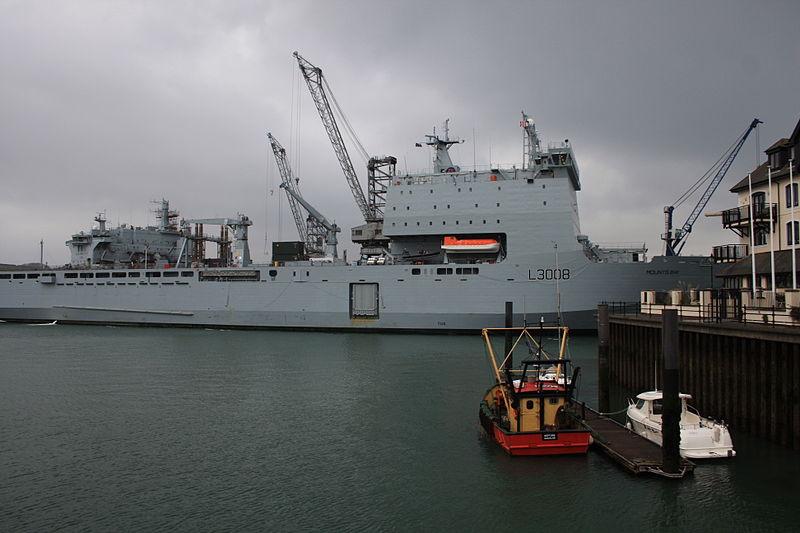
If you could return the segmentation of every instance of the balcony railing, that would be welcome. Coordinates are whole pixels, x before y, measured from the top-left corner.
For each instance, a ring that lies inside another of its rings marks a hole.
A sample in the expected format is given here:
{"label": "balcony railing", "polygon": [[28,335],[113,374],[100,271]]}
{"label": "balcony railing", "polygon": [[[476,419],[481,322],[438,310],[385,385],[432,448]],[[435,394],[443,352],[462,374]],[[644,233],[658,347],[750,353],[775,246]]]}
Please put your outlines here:
{"label": "balcony railing", "polygon": [[718,263],[728,263],[737,261],[742,258],[747,256],[748,252],[748,244],[725,244],[727,245],[714,246],[712,255],[715,262]]}
{"label": "balcony railing", "polygon": [[770,217],[770,206],[774,222],[778,220],[778,203],[766,204],[757,203],[750,205],[745,205],[723,211],[722,216],[723,227],[727,228],[750,224],[750,212],[752,207],[754,223],[769,221]]}

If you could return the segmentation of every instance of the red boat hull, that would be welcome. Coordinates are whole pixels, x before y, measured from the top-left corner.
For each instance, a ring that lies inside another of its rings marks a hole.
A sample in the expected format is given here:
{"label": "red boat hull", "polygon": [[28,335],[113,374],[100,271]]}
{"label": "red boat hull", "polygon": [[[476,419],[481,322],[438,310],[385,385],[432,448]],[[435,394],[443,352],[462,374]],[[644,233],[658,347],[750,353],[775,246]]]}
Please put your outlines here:
{"label": "red boat hull", "polygon": [[589,431],[575,430],[565,430],[546,432],[514,433],[507,433],[493,425],[493,438],[508,454],[522,456],[535,455],[582,454],[587,453],[591,435]]}
{"label": "red boat hull", "polygon": [[482,425],[488,434],[510,455],[520,456],[543,455],[586,454],[591,441],[591,431],[583,429],[566,429],[547,431],[523,432],[518,433],[505,431],[496,424],[482,409],[480,415]]}

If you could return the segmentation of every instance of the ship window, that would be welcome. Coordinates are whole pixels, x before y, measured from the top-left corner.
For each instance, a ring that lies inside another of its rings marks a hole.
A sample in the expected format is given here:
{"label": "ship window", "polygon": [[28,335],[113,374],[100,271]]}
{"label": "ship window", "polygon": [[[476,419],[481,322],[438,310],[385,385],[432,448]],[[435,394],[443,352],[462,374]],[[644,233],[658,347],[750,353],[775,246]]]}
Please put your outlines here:
{"label": "ship window", "polygon": [[658,415],[662,414],[663,409],[661,400],[654,400],[652,403],[652,414],[654,414]]}
{"label": "ship window", "polygon": [[545,207],[547,205],[547,201],[544,201],[543,204]]}
{"label": "ship window", "polygon": [[169,271],[163,273],[164,277],[179,277],[179,272],[175,271]]}
{"label": "ship window", "polygon": [[11,275],[9,274],[0,274],[0,279],[11,279]]}
{"label": "ship window", "polygon": [[529,410],[533,410],[534,406],[534,404],[533,400],[527,400],[526,404],[526,408]]}
{"label": "ship window", "polygon": [[305,273],[308,278],[310,274],[309,271],[306,271]]}
{"label": "ship window", "polygon": [[461,192],[461,188],[458,188],[458,192]]}
{"label": "ship window", "polygon": [[451,268],[437,268],[437,275],[452,275],[453,273],[453,269]]}
{"label": "ship window", "polygon": [[443,225],[446,225],[446,221],[443,221]]}
{"label": "ship window", "polygon": [[429,226],[432,226],[432,221],[429,221]]}
{"label": "ship window", "polygon": [[559,398],[555,398],[555,397],[549,399],[549,403],[552,405],[555,405],[559,403]]}
{"label": "ship window", "polygon": [[413,194],[413,191],[410,190],[409,193],[409,195]]}
{"label": "ship window", "polygon": [[483,220],[483,224],[486,224],[486,220]]}
{"label": "ship window", "polygon": [[[393,206],[393,211],[396,211],[396,206]],[[357,230],[359,235],[361,234],[361,231],[359,230]]]}
{"label": "ship window", "polygon": [[417,226],[420,226],[420,222],[418,220],[416,223]]}
{"label": "ship window", "polygon": [[98,278],[109,278],[110,276],[111,275],[107,272],[100,272],[102,273],[97,273],[95,277]]}
{"label": "ship window", "polygon": [[194,272],[192,271],[185,271],[181,272],[181,277],[194,277]]}
{"label": "ship window", "polygon": [[128,272],[128,277],[132,278],[136,278],[140,277],[140,272]]}
{"label": "ship window", "polygon": [[471,191],[473,190],[471,186],[469,189],[469,192],[473,192]]}
{"label": "ship window", "polygon": [[269,276],[274,278],[275,277],[277,276],[277,270],[270,270],[269,272]]}
{"label": "ship window", "polygon": [[293,271],[293,277],[296,277],[296,271]]}
{"label": "ship window", "polygon": [[469,224],[472,224],[473,223],[472,220],[469,220]]}
{"label": "ship window", "polygon": [[433,205],[433,209],[436,210],[437,209],[437,205]]}
{"label": "ship window", "polygon": [[13,274],[13,279],[25,279],[25,274]]}
{"label": "ship window", "polygon": [[408,210],[410,210],[410,207],[408,206],[405,208]]}
{"label": "ship window", "polygon": [[113,272],[112,275],[113,278],[122,278],[126,277],[126,273],[124,272]]}
{"label": "ship window", "polygon": [[37,273],[33,273],[35,274],[29,274],[27,275],[27,279],[35,279],[39,278],[39,274]]}
{"label": "ship window", "polygon": [[497,221],[497,224],[500,224],[500,219],[497,219],[496,223]]}
{"label": "ship window", "polygon": [[455,222],[457,226],[458,224],[459,226],[459,221],[458,220]]}
{"label": "ship window", "polygon": [[545,184],[542,184],[542,189],[545,189],[546,188]]}
{"label": "ship window", "polygon": [[500,207],[500,203],[499,202],[495,204],[497,205],[495,206]]}
{"label": "ship window", "polygon": [[498,191],[502,189],[500,188],[502,187],[498,186]]}
{"label": "ship window", "polygon": [[640,410],[644,407],[645,403],[645,400],[641,399],[638,399],[636,404],[636,408]]}
{"label": "ship window", "polygon": [[431,195],[433,193],[433,189],[431,189],[430,191]]}
{"label": "ship window", "polygon": [[420,275],[421,271],[421,269],[419,268],[412,268],[411,272],[413,276],[414,275]]}
{"label": "ship window", "polygon": [[80,278],[90,278],[94,277],[94,274],[92,273],[80,273]]}
{"label": "ship window", "polygon": [[161,277],[161,272],[147,272],[145,273],[146,277],[154,278]]}
{"label": "ship window", "polygon": [[450,209],[450,204],[447,204],[447,209]]}
{"label": "ship window", "polygon": [[65,273],[64,276],[66,278],[77,278],[77,273]]}
{"label": "ship window", "polygon": [[404,226],[407,227],[407,222],[406,223],[405,221]]}
{"label": "ship window", "polygon": [[478,206],[477,202],[475,205],[476,209]]}
{"label": "ship window", "polygon": [[396,225],[393,221],[392,226],[394,227]]}

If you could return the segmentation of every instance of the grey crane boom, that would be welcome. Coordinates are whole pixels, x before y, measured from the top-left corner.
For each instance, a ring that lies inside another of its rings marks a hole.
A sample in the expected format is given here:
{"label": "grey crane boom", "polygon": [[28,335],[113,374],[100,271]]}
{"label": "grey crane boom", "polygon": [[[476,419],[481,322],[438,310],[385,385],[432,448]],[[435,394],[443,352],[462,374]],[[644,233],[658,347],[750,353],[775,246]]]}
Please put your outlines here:
{"label": "grey crane boom", "polygon": [[341,229],[335,224],[330,222],[318,211],[312,206],[298,193],[292,190],[284,183],[279,186],[282,188],[308,211],[310,217],[325,229],[325,255],[330,258],[337,259],[337,246],[338,242],[336,234]]}
{"label": "grey crane boom", "polygon": [[366,222],[376,221],[380,218],[368,203],[355,171],[332,110],[323,83],[323,76],[321,68],[315,66],[302,57],[298,52],[294,52],[294,56],[303,75],[329,138],[354,198]]}

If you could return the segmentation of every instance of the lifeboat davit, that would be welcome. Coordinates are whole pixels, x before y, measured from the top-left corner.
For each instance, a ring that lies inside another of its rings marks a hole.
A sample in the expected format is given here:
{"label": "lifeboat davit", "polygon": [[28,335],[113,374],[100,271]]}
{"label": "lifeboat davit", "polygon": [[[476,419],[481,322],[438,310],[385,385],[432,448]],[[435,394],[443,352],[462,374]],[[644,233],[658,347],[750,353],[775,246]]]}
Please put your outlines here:
{"label": "lifeboat davit", "polygon": [[456,237],[446,236],[442,245],[442,249],[449,253],[495,253],[499,251],[500,247],[500,243],[494,239],[460,239]]}

